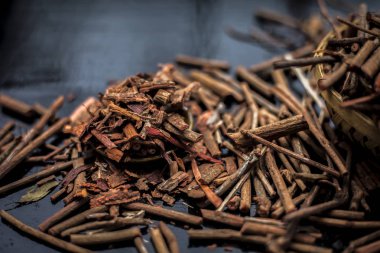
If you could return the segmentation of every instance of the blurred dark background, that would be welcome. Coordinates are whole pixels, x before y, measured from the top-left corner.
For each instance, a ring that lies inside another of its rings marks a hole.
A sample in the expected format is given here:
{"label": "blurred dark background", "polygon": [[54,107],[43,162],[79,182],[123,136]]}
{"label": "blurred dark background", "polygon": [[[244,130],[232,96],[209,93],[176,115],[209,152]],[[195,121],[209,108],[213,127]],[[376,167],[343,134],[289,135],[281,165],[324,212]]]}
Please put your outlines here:
{"label": "blurred dark background", "polygon": [[[116,0],[109,1],[99,0],[21,0],[11,1],[1,0],[0,5],[0,91],[29,103],[39,102],[47,106],[59,95],[75,94],[77,100],[64,106],[59,114],[67,115],[85,98],[103,91],[108,81],[121,78],[140,72],[151,72],[156,70],[158,63],[165,63],[173,61],[175,55],[181,53],[190,55],[228,60],[233,67],[239,64],[248,66],[271,57],[280,52],[261,48],[256,45],[239,42],[228,37],[223,31],[229,26],[248,31],[255,23],[253,16],[254,11],[263,8],[271,9],[305,19],[311,13],[319,13],[315,1],[277,0],[256,1],[242,0],[229,1],[203,0],[183,1],[171,0],[160,1]],[[0,222],[0,252],[57,252],[52,249],[22,236],[4,224]],[[26,223],[35,227],[44,219],[62,207],[62,202],[52,206],[48,197],[39,202],[12,210],[11,213]],[[336,1],[327,1],[332,15],[354,10],[360,1]],[[184,230],[171,226],[177,235],[183,252],[197,252],[210,251],[205,247],[190,247]],[[0,209],[9,209],[25,193],[27,188],[0,200]],[[380,1],[366,1],[371,11],[379,11]],[[123,245],[128,248],[111,249],[106,251],[118,252],[136,251],[129,245]],[[186,211],[187,207],[181,203],[177,203],[176,208]],[[0,124],[8,120],[6,115],[0,114]],[[20,123],[19,131],[24,131],[28,126]],[[152,243],[148,242],[149,252],[153,252]],[[223,246],[213,252],[224,252]],[[234,253],[242,250],[234,248]]]}

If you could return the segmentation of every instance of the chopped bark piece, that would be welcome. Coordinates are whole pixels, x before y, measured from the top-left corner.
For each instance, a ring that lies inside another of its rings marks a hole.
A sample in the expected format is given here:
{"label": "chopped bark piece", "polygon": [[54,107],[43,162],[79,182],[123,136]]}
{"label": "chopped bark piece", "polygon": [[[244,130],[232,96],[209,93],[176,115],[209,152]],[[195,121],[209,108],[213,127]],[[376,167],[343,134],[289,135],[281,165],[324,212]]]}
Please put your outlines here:
{"label": "chopped bark piece", "polygon": [[189,125],[185,122],[183,117],[176,113],[175,113],[168,116],[167,121],[178,129],[178,130],[183,131],[189,128]]}
{"label": "chopped bark piece", "polygon": [[165,194],[162,196],[162,200],[167,204],[171,206],[173,206],[175,202],[175,198],[167,194]]}
{"label": "chopped bark piece", "polygon": [[176,173],[171,177],[167,180],[163,182],[159,185],[157,187],[158,190],[165,192],[171,192],[178,187],[179,184],[185,180],[187,180],[189,176],[188,175],[187,173],[182,171],[179,171]]}
{"label": "chopped bark piece", "polygon": [[212,164],[208,163],[206,164],[202,164],[199,166],[199,170],[201,174],[202,181],[206,184],[208,185],[212,183],[214,179],[216,179],[224,170],[223,166],[219,164]]}

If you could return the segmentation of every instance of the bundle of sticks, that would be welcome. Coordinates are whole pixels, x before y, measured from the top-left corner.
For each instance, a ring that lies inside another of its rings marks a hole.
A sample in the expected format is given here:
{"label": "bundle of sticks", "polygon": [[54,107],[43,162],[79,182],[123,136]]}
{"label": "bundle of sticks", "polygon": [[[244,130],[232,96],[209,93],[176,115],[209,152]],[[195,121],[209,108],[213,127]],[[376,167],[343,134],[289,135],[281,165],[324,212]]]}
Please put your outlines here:
{"label": "bundle of sticks", "polygon": [[[164,221],[170,221],[186,229],[190,243],[207,244],[214,243],[246,247],[256,251],[279,252],[331,252],[335,250],[349,252],[376,252],[380,250],[380,221],[370,219],[378,214],[370,202],[380,182],[379,165],[336,132],[326,112],[324,103],[306,77],[306,70],[293,62],[302,62],[313,53],[314,45],[308,44],[301,48],[250,67],[237,66],[236,78],[228,73],[229,62],[182,55],[176,57],[176,64],[164,64],[155,74],[139,74],[113,83],[97,98],[89,97],[69,117],[59,118],[56,114],[65,100],[61,95],[47,108],[38,104],[30,105],[5,95],[0,95],[0,105],[36,122],[32,128],[20,136],[15,136],[15,121],[7,122],[0,130],[0,179],[5,179],[0,187],[0,197],[4,197],[15,191],[30,185],[35,185],[20,199],[19,204],[25,204],[40,200],[54,190],[50,197],[53,203],[62,200],[66,206],[42,222],[37,229],[24,224],[5,210],[0,210],[0,216],[18,229],[51,245],[70,252],[88,252],[97,245],[109,245],[132,240],[138,252],[147,252],[143,237],[147,227],[156,252],[178,252],[187,246],[179,243],[171,229]],[[36,165],[44,166],[38,172],[18,178],[20,168],[31,168]],[[177,211],[173,205],[179,200],[185,201],[191,208],[191,213]],[[377,38],[363,36],[363,43],[376,42]],[[292,84],[299,80],[304,90],[294,89]],[[338,56],[329,56],[328,63],[335,63]],[[289,69],[280,69],[285,64]]]}

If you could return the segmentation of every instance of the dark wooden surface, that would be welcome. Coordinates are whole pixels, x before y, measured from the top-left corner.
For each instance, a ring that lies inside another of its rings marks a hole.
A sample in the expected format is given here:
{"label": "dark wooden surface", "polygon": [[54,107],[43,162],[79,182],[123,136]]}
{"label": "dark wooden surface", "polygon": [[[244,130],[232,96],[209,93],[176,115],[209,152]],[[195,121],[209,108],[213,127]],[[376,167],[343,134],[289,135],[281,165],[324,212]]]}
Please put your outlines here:
{"label": "dark wooden surface", "polygon": [[[3,0],[0,4],[0,91],[30,103],[39,102],[47,106],[59,95],[73,93],[78,97],[75,101],[64,106],[59,115],[67,115],[85,98],[104,90],[108,81],[141,72],[155,71],[158,63],[171,62],[178,53],[215,58],[226,59],[234,66],[241,64],[248,66],[270,57],[276,53],[248,44],[235,41],[225,35],[224,29],[229,26],[248,31],[252,24],[252,12],[260,8],[269,8],[291,14],[301,18],[306,17],[309,13],[318,11],[314,1],[247,1],[219,1],[209,0],[179,1],[173,0],[161,1],[153,0],[145,1],[63,0],[7,1]],[[3,223],[0,223],[0,252],[56,252],[56,250],[25,237]],[[62,203],[52,205],[48,197],[41,201],[9,211],[25,223],[35,227],[46,218],[62,207]],[[183,252],[197,252],[210,251],[205,247],[198,247],[189,243],[184,229],[172,226],[177,236]],[[24,189],[0,200],[0,209],[9,209],[28,189]],[[135,252],[131,245],[125,244],[113,249],[100,249],[109,252]],[[370,7],[379,9],[380,1],[367,1]],[[176,209],[185,211],[189,208],[180,201],[176,205]],[[24,132],[29,126],[20,122],[17,131]],[[149,251],[153,253],[153,248],[148,236],[145,237]],[[6,115],[0,113],[0,124],[8,120]],[[23,167],[17,172],[15,176],[21,176]],[[224,252],[223,246],[213,252]],[[39,169],[34,167],[29,173]],[[235,253],[242,250],[234,248]],[[349,4],[358,4],[357,0]]]}

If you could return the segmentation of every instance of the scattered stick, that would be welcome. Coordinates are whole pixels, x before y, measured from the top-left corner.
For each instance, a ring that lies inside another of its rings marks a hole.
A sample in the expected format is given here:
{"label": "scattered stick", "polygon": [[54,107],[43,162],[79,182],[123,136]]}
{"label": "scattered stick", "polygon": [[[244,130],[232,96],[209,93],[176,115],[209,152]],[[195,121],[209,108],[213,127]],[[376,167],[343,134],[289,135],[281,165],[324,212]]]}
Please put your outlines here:
{"label": "scattered stick", "polygon": [[159,228],[150,228],[149,232],[155,248],[157,253],[168,253],[170,252],[166,244],[162,234]]}
{"label": "scattered stick", "polygon": [[170,251],[172,253],[178,253],[180,252],[178,242],[176,237],[174,234],[164,222],[160,221],[159,226],[159,228],[167,243]]}
{"label": "scattered stick", "polygon": [[133,240],[136,237],[142,236],[139,228],[135,227],[127,229],[110,232],[106,232],[98,233],[90,235],[75,234],[70,236],[70,241],[73,243],[80,245],[92,245],[107,244],[129,240]]}
{"label": "scattered stick", "polygon": [[186,224],[195,225],[201,225],[203,221],[202,217],[200,217],[172,210],[167,209],[162,207],[154,206],[149,205],[141,203],[133,203],[129,204],[124,204],[123,206],[128,209],[131,210],[143,210],[148,213],[158,216],[173,220],[179,221]]}
{"label": "scattered stick", "polygon": [[59,239],[52,236],[44,233],[33,228],[23,223],[10,214],[3,210],[0,210],[0,214],[1,218],[5,220],[21,231],[39,240],[41,240],[45,242],[61,249],[65,251],[80,253],[90,253],[91,251],[73,244]]}
{"label": "scattered stick", "polygon": [[58,163],[52,166],[48,166],[48,167],[34,174],[22,178],[9,184],[0,187],[0,195],[4,195],[14,190],[40,180],[56,173],[71,167],[74,161],[68,161],[70,162],[66,162]]}
{"label": "scattered stick", "polygon": [[1,179],[6,175],[14,168],[30,155],[30,154],[34,149],[39,147],[40,146],[48,139],[53,135],[60,131],[63,127],[65,125],[69,122],[69,118],[63,118],[57,122],[48,129],[42,134],[27,145],[19,152],[7,163],[2,164],[0,167],[0,179]]}
{"label": "scattered stick", "polygon": [[43,221],[39,226],[40,231],[46,231],[51,227],[56,224],[63,219],[71,214],[84,205],[88,203],[88,199],[80,199],[82,200],[72,202],[68,205],[61,209],[51,216]]}

